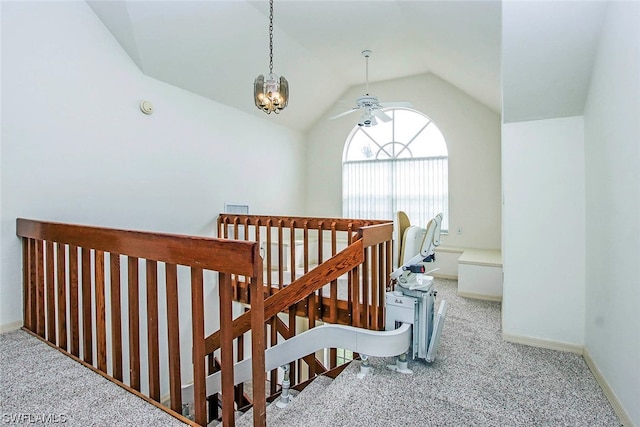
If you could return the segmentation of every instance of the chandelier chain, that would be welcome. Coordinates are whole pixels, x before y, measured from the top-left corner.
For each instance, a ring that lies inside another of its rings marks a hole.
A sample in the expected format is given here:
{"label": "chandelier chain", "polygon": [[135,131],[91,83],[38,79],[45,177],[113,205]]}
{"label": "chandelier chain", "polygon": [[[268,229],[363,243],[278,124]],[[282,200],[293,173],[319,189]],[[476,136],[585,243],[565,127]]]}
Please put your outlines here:
{"label": "chandelier chain", "polygon": [[270,13],[269,17],[270,21],[269,30],[269,38],[270,58],[270,63],[269,67],[270,73],[272,73],[273,67],[273,0],[270,0]]}

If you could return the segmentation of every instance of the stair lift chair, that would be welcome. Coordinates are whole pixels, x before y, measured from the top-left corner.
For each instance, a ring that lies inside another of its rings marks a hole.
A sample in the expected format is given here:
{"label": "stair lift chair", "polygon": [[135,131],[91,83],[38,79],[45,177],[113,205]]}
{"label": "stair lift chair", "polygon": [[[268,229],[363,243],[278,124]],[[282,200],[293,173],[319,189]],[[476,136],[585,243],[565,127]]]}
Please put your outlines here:
{"label": "stair lift chair", "polygon": [[[427,264],[435,260],[435,249],[440,243],[440,233],[442,214],[437,215],[429,221],[426,228],[411,225],[405,213],[400,210],[396,215],[394,227],[396,237],[395,269],[391,275],[393,289],[385,294],[386,308],[385,330],[394,330],[405,322],[412,325],[412,342],[409,351],[413,359],[422,359],[431,364],[435,359],[448,304],[443,299],[436,314],[434,310],[436,291],[433,285],[433,277],[428,274],[438,269],[427,270]],[[405,373],[411,372],[407,367],[406,354],[399,356],[395,365],[388,365],[390,369]]]}

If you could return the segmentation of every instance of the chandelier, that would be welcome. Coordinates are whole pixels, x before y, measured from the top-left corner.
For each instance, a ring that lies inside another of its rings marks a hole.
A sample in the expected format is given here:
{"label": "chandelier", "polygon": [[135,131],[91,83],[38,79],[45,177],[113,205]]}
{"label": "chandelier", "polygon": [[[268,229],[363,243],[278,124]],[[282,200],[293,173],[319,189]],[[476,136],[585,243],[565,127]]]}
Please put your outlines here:
{"label": "chandelier", "polygon": [[254,82],[254,100],[257,107],[268,114],[274,112],[277,114],[287,106],[289,97],[288,81],[282,76],[279,77],[273,73],[273,0],[270,0],[269,31],[269,45],[270,55],[269,72],[267,76],[259,75]]}

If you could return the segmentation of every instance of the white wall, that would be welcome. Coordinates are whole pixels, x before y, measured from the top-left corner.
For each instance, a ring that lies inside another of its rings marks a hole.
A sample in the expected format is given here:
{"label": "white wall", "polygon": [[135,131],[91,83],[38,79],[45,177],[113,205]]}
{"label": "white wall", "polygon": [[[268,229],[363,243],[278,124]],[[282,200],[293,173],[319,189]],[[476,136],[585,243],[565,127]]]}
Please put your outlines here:
{"label": "white wall", "polygon": [[[430,73],[413,77],[370,84],[369,92],[377,96],[380,101],[409,101],[418,110],[430,117],[442,132],[446,140],[449,152],[449,217],[450,230],[455,230],[459,226],[463,227],[462,235],[451,233],[443,238],[443,245],[485,248],[501,248],[500,163],[500,118],[498,114],[445,81]],[[365,87],[359,86],[351,89],[341,96],[342,101],[335,104],[313,128],[307,137],[307,211],[310,215],[325,216],[342,216],[342,158],[345,141],[360,116],[357,112],[332,121],[327,118],[353,107],[357,97],[363,95]],[[419,223],[419,219],[412,219],[412,223]]]}
{"label": "white wall", "polygon": [[585,225],[584,140],[582,117],[567,118],[505,124],[502,130],[502,173],[504,197],[503,220],[504,245],[503,250],[504,281],[503,288],[503,334],[508,335],[523,336],[582,346],[584,342]]}
{"label": "white wall", "polygon": [[[251,213],[280,214],[302,214],[304,203],[303,167],[305,154],[303,135],[259,119],[144,76],[84,2],[2,2],[2,169],[0,325],[11,324],[22,320],[21,249],[15,230],[16,217],[21,217],[134,229],[214,236],[216,215],[223,210],[225,202],[249,203]],[[146,116],[139,111],[138,104],[144,98],[155,105],[154,115]]]}
{"label": "white wall", "polygon": [[640,426],[640,81],[640,2],[612,2],[608,5],[585,113],[586,183],[586,330],[585,345],[586,349],[636,426]]}

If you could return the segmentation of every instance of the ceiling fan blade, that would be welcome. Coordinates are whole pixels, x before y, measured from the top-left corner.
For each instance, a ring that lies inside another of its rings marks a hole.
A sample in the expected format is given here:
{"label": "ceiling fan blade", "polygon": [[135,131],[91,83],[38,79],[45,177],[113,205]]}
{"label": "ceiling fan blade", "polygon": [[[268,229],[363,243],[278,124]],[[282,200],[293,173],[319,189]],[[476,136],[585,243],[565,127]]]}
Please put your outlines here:
{"label": "ceiling fan blade", "polygon": [[354,108],[350,110],[349,110],[334,116],[329,118],[331,120],[347,115],[355,111],[359,110],[359,108]]}
{"label": "ceiling fan blade", "polygon": [[374,109],[373,108],[372,113],[383,122],[387,122],[392,120],[392,118],[384,112],[378,109]]}
{"label": "ceiling fan blade", "polygon": [[400,101],[398,102],[387,102],[379,103],[380,107],[384,108],[395,107],[400,107],[413,108],[413,105],[409,102],[404,101]]}

